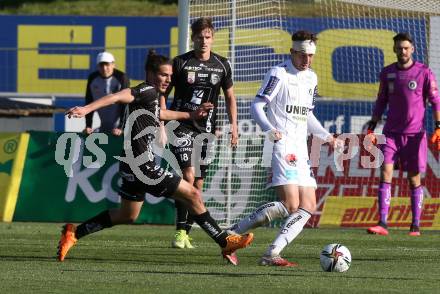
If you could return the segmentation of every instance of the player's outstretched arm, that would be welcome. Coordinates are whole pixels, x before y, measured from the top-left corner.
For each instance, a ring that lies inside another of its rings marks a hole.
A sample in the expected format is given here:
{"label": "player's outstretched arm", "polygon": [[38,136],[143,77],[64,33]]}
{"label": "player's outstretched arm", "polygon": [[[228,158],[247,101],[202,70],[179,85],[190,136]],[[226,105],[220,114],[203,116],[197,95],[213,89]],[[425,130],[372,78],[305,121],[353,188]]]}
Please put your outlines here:
{"label": "player's outstretched arm", "polygon": [[187,120],[191,119],[194,120],[200,119],[207,116],[208,112],[214,107],[212,103],[204,103],[200,105],[198,109],[192,112],[185,112],[175,111],[164,109],[161,110],[160,115],[160,119],[165,121],[174,120]]}
{"label": "player's outstretched arm", "polygon": [[342,152],[344,147],[344,141],[340,140],[341,139],[336,138],[323,127],[319,121],[314,115],[312,111],[308,112],[307,123],[308,132],[312,134],[329,143],[331,147],[339,151],[337,152]]}
{"label": "player's outstretched arm", "polygon": [[98,109],[117,103],[122,103],[127,104],[133,102],[134,98],[131,94],[131,89],[125,89],[121,91],[114,94],[107,95],[93,102],[82,107],[80,106],[76,106],[72,108],[65,112],[65,113],[69,118],[73,117],[75,118],[79,118],[83,117],[89,113]]}

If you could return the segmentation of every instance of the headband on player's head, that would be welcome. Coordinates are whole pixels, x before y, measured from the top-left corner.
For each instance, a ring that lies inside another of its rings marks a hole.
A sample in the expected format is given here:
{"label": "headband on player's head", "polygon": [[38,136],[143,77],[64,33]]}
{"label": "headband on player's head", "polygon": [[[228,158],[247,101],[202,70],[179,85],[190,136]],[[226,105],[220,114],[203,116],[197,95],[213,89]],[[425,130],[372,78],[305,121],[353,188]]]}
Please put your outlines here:
{"label": "headband on player's head", "polygon": [[311,40],[305,40],[303,41],[293,41],[293,43],[292,47],[294,51],[302,52],[308,54],[315,54],[316,50],[316,43]]}

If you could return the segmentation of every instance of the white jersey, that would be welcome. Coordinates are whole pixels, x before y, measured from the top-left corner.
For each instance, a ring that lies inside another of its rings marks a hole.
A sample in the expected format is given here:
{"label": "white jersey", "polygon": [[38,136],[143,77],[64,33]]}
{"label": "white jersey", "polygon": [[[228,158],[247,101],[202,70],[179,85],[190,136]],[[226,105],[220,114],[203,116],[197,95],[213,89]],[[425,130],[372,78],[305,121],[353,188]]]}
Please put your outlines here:
{"label": "white jersey", "polygon": [[268,119],[273,126],[289,141],[305,144],[307,143],[307,121],[308,113],[313,110],[317,91],[317,75],[311,70],[298,71],[293,65],[290,59],[272,68],[266,75],[261,88],[257,93],[257,97],[263,98],[268,102],[267,115]]}
{"label": "white jersey", "polygon": [[[269,121],[276,129],[282,133],[282,139],[273,145],[267,141],[265,145],[266,152],[272,152],[272,159],[273,183],[269,182],[269,186],[283,185],[283,184],[303,182],[299,180],[305,177],[310,177],[310,169],[307,142],[308,131],[307,126],[308,113],[313,110],[315,99],[317,92],[317,75],[310,69],[302,71],[297,70],[290,59],[272,68],[266,75],[261,88],[257,93],[257,97],[264,98],[267,102],[267,117]],[[310,186],[316,186],[314,179],[309,179]],[[275,180],[278,176],[282,178]]]}

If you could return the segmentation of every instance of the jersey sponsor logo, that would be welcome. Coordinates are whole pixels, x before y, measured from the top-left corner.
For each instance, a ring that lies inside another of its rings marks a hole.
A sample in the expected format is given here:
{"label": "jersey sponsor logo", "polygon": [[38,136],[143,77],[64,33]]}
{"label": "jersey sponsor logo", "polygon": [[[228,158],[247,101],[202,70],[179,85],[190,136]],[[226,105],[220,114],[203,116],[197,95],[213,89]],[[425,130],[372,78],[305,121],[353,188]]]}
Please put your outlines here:
{"label": "jersey sponsor logo", "polygon": [[174,145],[178,147],[186,147],[191,146],[192,142],[191,138],[189,137],[181,137],[183,138],[178,138],[175,140],[175,144]]}
{"label": "jersey sponsor logo", "polygon": [[188,71],[194,71],[194,72],[202,70],[202,68],[197,66],[185,66],[184,69]]}
{"label": "jersey sponsor logo", "polygon": [[218,75],[214,73],[212,73],[211,76],[210,80],[213,85],[216,85],[220,80],[220,79],[219,75]]}
{"label": "jersey sponsor logo", "polygon": [[271,76],[264,89],[262,95],[266,95],[270,96],[273,92],[277,85],[279,81],[279,78],[275,77],[276,76]]}
{"label": "jersey sponsor logo", "polygon": [[141,93],[146,91],[150,89],[154,89],[153,88],[152,86],[147,86],[142,88],[138,91]]}
{"label": "jersey sponsor logo", "polygon": [[292,180],[298,180],[298,171],[295,169],[291,170],[286,170],[285,173],[287,180],[291,181]]}
{"label": "jersey sponsor logo", "polygon": [[203,66],[185,66],[184,69],[188,71],[196,72],[202,70],[206,71],[213,72],[223,73],[223,69],[219,68],[214,68]]}
{"label": "jersey sponsor logo", "polygon": [[189,102],[190,103],[185,103],[183,107],[184,109],[188,109],[194,111],[198,109],[199,105],[197,104],[196,104]]}
{"label": "jersey sponsor logo", "polygon": [[193,91],[193,97],[192,95],[191,103],[199,105],[201,104],[203,96],[204,96],[204,90],[200,89],[197,89]]}
{"label": "jersey sponsor logo", "polygon": [[205,70],[213,72],[223,73],[223,69],[218,68],[214,68],[206,67]]}
{"label": "jersey sponsor logo", "polygon": [[188,152],[192,152],[192,148],[190,147],[185,147],[179,148],[181,147],[177,147],[176,146],[175,151],[176,154]]}
{"label": "jersey sponsor logo", "polygon": [[389,80],[393,80],[396,79],[396,73],[389,73],[388,72],[387,77]]}
{"label": "jersey sponsor logo", "polygon": [[413,80],[411,80],[410,82],[409,80],[408,87],[410,90],[415,90],[417,87],[417,82]]}
{"label": "jersey sponsor logo", "polygon": [[285,109],[287,113],[291,113],[296,115],[300,115],[307,116],[308,114],[309,108],[304,106],[298,106],[290,105],[286,105]]}
{"label": "jersey sponsor logo", "polygon": [[187,74],[187,81],[189,84],[193,84],[195,81],[195,72],[191,71],[190,70]]}

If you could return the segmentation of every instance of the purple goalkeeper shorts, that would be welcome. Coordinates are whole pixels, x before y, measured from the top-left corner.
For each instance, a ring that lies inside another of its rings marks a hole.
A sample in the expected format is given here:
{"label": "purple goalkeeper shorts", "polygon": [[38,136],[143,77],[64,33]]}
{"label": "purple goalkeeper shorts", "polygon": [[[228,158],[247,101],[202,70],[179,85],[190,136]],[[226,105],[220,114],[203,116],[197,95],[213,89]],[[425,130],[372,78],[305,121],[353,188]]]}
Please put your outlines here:
{"label": "purple goalkeeper shorts", "polygon": [[413,134],[409,134],[385,133],[386,143],[380,146],[384,156],[384,164],[393,164],[398,161],[402,170],[407,171],[423,173],[426,171],[427,159],[427,140],[425,132]]}

